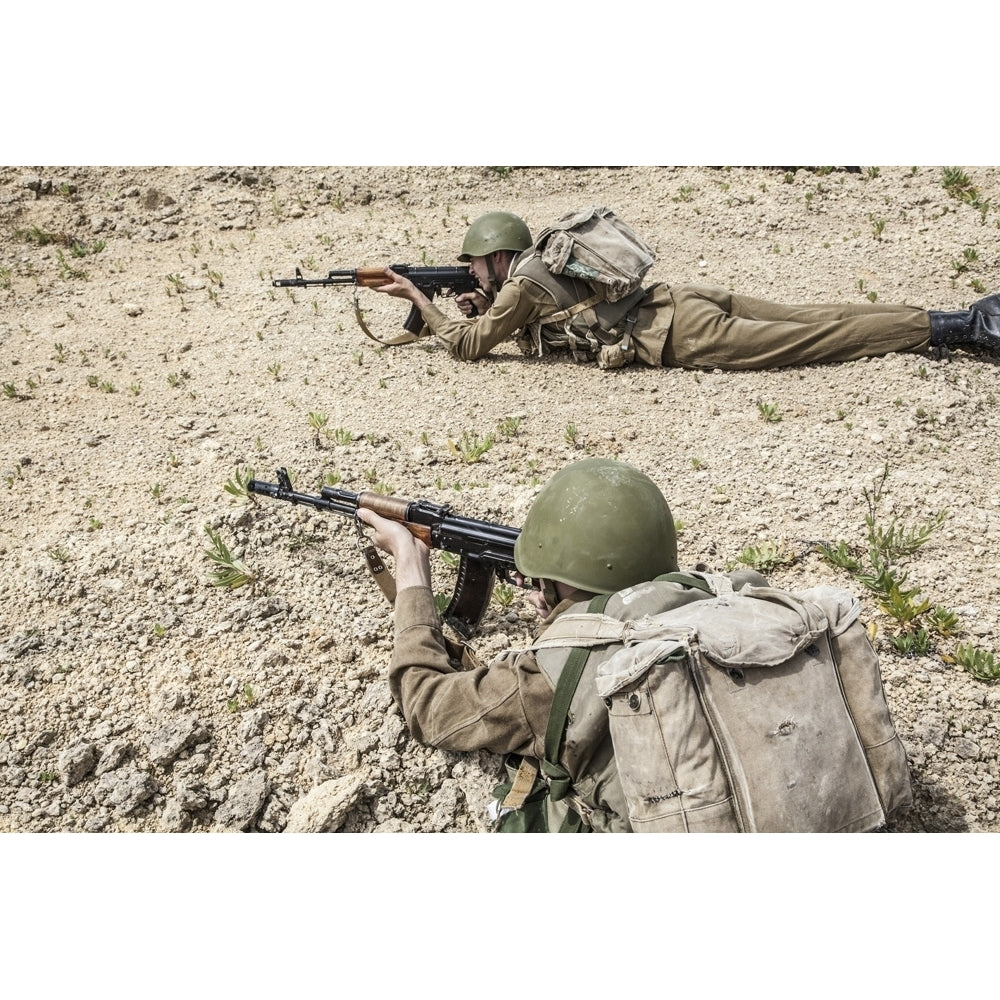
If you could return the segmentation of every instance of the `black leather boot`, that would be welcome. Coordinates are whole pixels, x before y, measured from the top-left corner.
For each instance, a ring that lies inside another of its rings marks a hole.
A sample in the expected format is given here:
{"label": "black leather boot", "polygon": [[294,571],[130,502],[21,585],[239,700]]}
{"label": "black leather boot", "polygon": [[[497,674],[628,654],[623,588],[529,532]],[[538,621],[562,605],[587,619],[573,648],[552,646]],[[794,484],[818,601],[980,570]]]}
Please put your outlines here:
{"label": "black leather boot", "polygon": [[993,316],[1000,316],[1000,293],[998,293],[974,302],[970,307],[970,309]]}
{"label": "black leather boot", "polygon": [[949,347],[960,347],[967,350],[982,351],[992,354],[1000,354],[1000,293],[980,300],[964,311],[949,312],[929,311],[930,321],[930,341],[938,357],[949,357]]}

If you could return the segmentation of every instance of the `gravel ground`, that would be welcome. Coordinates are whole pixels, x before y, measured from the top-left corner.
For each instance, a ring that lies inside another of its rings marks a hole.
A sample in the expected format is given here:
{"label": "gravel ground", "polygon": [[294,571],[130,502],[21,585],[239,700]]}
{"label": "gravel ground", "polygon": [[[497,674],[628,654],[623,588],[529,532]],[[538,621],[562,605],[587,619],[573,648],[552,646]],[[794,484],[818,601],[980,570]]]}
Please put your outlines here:
{"label": "gravel ground", "polygon": [[[646,470],[662,487],[679,522],[681,561],[726,570],[752,549],[780,557],[771,581],[792,588],[830,581],[860,594],[881,658],[889,703],[911,761],[916,804],[895,831],[998,831],[996,684],[976,679],[953,660],[958,642],[1000,655],[997,365],[957,351],[951,364],[906,354],[848,364],[757,373],[580,367],[564,357],[528,361],[512,345],[475,364],[455,363],[436,342],[382,349],[356,328],[349,289],[275,290],[271,278],[389,262],[452,264],[468,220],[497,207],[521,213],[535,231],[570,209],[603,203],[632,224],[659,254],[651,279],[710,282],[776,301],[894,301],[956,309],[1000,286],[1000,169],[966,167],[966,198],[944,186],[944,167],[814,170],[790,168],[0,167],[0,498],[0,831],[481,831],[500,759],[428,750],[411,740],[384,682],[392,635],[391,610],[364,572],[348,521],[264,499],[253,503],[224,489],[240,471],[273,481],[275,467],[288,466],[299,489],[314,493],[326,476],[355,492],[374,486],[443,503],[471,516],[518,526],[543,480],[568,462],[589,455],[614,456]],[[878,524],[928,525],[947,512],[924,545],[898,563],[919,596],[957,616],[954,635],[934,638],[923,655],[902,655],[889,640],[894,624],[850,574],[823,561],[814,543],[841,541],[865,555],[867,496],[879,482]],[[492,608],[474,647],[484,657],[529,638],[534,613],[518,599]],[[236,590],[213,585],[207,526],[244,561],[255,581]],[[362,291],[367,322],[384,336],[396,332],[406,311],[402,303]],[[477,462],[464,461],[451,444],[493,433],[497,441]],[[447,593],[452,569],[435,558],[436,584]]]}

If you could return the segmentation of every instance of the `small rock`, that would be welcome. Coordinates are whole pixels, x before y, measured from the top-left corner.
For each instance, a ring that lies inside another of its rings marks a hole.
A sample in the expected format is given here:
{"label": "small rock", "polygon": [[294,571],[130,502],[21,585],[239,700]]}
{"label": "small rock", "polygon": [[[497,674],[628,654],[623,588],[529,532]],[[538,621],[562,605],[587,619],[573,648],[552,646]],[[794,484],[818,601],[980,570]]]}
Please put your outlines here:
{"label": "small rock", "polygon": [[356,773],[324,782],[295,802],[290,809],[284,833],[311,833],[336,832],[343,823],[351,809],[357,804],[366,786],[362,777]]}
{"label": "small rock", "polygon": [[98,753],[95,744],[83,741],[69,745],[59,756],[57,766],[60,774],[66,786],[70,787],[80,782],[93,768],[98,759]]}
{"label": "small rock", "polygon": [[270,784],[266,771],[260,769],[245,776],[234,782],[224,803],[215,812],[215,823],[222,828],[245,830],[250,827],[262,809],[270,791]]}

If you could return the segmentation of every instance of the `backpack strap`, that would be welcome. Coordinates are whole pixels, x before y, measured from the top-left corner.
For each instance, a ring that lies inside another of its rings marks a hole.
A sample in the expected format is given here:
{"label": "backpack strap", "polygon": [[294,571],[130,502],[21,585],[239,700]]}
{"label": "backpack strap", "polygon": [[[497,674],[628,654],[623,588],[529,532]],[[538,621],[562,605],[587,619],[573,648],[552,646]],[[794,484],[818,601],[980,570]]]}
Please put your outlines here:
{"label": "backpack strap", "polygon": [[714,596],[715,592],[706,580],[700,577],[684,573],[677,572],[659,575],[655,579],[656,582],[670,582],[679,584],[689,589],[698,589]]}
{"label": "backpack strap", "polygon": [[[569,709],[590,654],[590,649],[578,646],[573,648],[558,680],[548,721],[544,743],[545,755],[540,768],[549,781],[551,799],[557,801],[567,796],[572,790],[570,775],[559,762],[559,757]],[[588,613],[602,614],[611,594],[593,597],[588,607]]]}

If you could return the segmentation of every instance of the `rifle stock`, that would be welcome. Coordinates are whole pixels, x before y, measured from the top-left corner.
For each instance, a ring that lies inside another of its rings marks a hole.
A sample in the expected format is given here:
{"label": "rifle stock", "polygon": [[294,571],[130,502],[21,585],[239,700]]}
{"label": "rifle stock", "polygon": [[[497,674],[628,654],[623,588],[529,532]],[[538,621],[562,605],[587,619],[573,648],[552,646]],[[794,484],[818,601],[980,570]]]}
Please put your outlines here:
{"label": "rifle stock", "polygon": [[[442,618],[466,639],[474,635],[486,612],[496,580],[517,585],[513,552],[520,529],[454,514],[450,506],[365,491],[356,493],[333,487],[322,487],[319,495],[298,492],[293,489],[286,468],[277,469],[277,484],[252,479],[246,484],[248,493],[267,496],[277,500],[310,506],[316,509],[357,520],[357,510],[364,508],[403,524],[411,533],[430,547],[453,553],[460,557],[456,586],[449,604]],[[373,575],[382,570],[380,562],[366,552],[366,559]],[[526,580],[521,586],[528,588],[532,585]]]}

